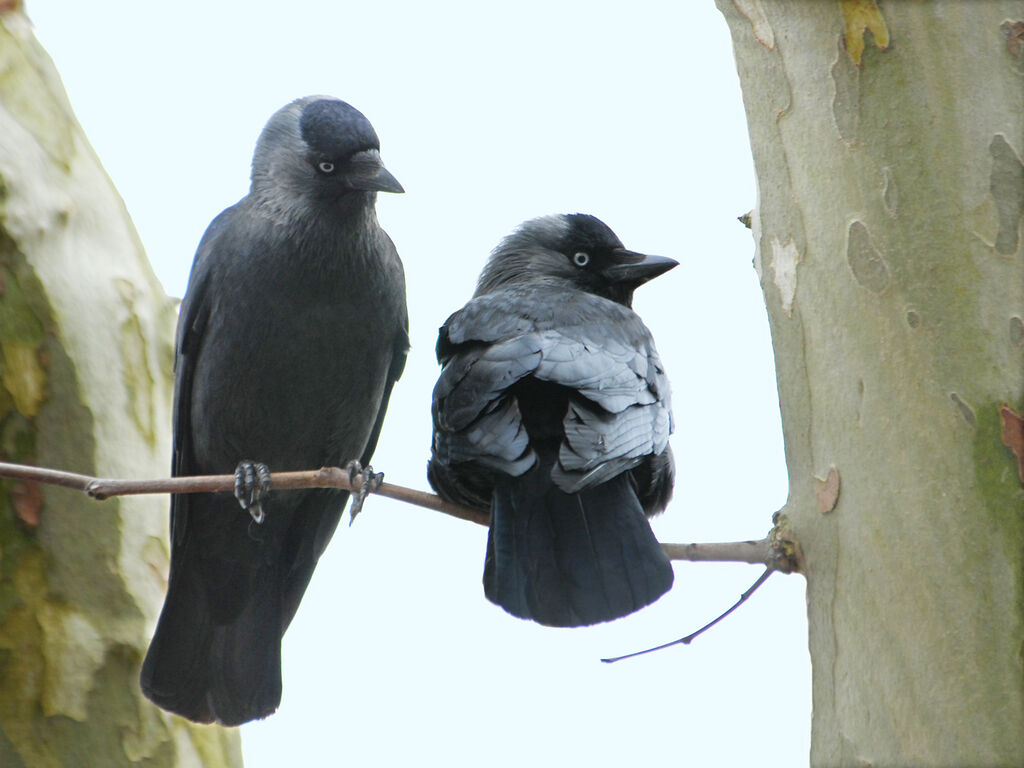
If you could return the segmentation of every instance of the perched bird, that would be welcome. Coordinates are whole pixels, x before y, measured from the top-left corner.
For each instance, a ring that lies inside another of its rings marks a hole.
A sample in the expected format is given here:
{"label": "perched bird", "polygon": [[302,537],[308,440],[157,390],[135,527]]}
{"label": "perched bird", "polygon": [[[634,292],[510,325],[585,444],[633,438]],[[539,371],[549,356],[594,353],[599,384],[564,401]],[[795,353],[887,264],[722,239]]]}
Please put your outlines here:
{"label": "perched bird", "polygon": [[678,264],[670,259],[627,251],[611,229],[592,215],[546,216],[526,222],[495,249],[482,272],[472,301],[446,320],[439,333],[436,355],[443,368],[433,393],[433,444],[427,479],[443,498],[492,513],[483,580],[486,597],[513,615],[551,626],[587,625],[618,618],[651,603],[671,587],[674,571],[645,518],[664,509],[671,495],[675,469],[668,441],[672,426],[669,385],[649,331],[631,308],[634,289]]}
{"label": "perched bird", "polygon": [[403,268],[393,243],[376,221],[376,193],[404,191],[380,160],[378,138],[368,119],[347,103],[330,97],[313,96],[293,101],[272,116],[259,137],[253,158],[250,193],[213,220],[199,245],[180,312],[176,342],[173,475],[237,473],[236,500],[225,494],[176,495],[171,503],[171,562],[167,597],[141,671],[142,691],[157,705],[195,721],[236,725],[274,713],[281,697],[281,638],[294,616],[318,560],[338,524],[348,493],[332,489],[267,492],[268,472],[310,469],[357,460],[367,464],[376,445],[392,388],[403,371],[409,344]]}

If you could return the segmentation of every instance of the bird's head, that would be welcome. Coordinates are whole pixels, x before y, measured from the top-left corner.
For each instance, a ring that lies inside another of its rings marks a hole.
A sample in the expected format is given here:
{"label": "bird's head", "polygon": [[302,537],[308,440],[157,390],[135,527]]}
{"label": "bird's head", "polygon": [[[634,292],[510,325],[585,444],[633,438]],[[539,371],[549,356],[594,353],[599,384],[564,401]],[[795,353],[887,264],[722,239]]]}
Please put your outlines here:
{"label": "bird's head", "polygon": [[309,96],[292,102],[274,114],[264,128],[257,142],[252,165],[252,191],[264,199],[272,200],[279,196],[308,201],[313,204],[326,204],[360,197],[371,200],[376,191],[403,192],[402,186],[384,166],[379,155],[379,140],[372,126],[363,114],[345,102],[328,96]]}
{"label": "bird's head", "polygon": [[610,228],[594,216],[576,213],[540,217],[523,223],[515,232],[504,239],[492,253],[480,277],[476,295],[489,293],[502,286],[535,282],[561,282],[631,307],[633,293],[637,287],[676,266],[678,262],[669,258],[644,254],[628,250]]}

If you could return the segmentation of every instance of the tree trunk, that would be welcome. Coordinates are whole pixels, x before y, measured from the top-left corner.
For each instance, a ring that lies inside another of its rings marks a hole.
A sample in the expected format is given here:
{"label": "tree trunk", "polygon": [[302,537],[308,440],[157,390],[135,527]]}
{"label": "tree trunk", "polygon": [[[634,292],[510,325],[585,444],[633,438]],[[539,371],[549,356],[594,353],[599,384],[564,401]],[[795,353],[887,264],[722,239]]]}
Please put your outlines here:
{"label": "tree trunk", "polygon": [[1024,255],[1020,228],[1024,202],[1024,2],[924,2],[717,0],[732,32],[758,180],[759,202],[752,223],[775,351],[790,487],[786,511],[805,555],[813,686],[812,765],[937,766],[1024,765],[1024,671],[1022,667],[1024,496],[1016,459],[1001,440],[1000,405],[1024,411]]}
{"label": "tree trunk", "polygon": [[[166,475],[169,467],[169,421],[174,303],[165,296],[150,268],[124,207],[76,123],[52,63],[37,44],[21,11],[0,11],[0,458],[104,476],[145,477]],[[238,734],[223,729],[197,727],[161,712],[142,698],[137,681],[139,665],[162,598],[168,565],[166,497],[133,497],[97,503],[76,492],[6,480],[0,483],[0,766],[20,766],[241,765]],[[141,159],[159,173],[159,156]]]}

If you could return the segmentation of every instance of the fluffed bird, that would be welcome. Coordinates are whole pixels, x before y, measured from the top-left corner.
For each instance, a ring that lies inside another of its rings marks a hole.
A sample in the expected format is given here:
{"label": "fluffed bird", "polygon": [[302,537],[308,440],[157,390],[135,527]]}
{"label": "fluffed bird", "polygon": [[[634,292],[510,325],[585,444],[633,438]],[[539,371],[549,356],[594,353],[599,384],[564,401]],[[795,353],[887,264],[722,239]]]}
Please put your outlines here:
{"label": "fluffed bird", "polygon": [[672,424],[669,384],[649,330],[630,307],[635,288],[677,265],[675,260],[628,251],[610,228],[592,215],[575,214],[540,217],[526,222],[494,250],[481,273],[473,299],[441,326],[435,352],[443,368],[432,395],[433,439],[427,479],[442,498],[491,513],[483,580],[486,597],[513,615],[551,626],[588,625],[621,617],[653,602],[672,586],[672,564],[654,536],[646,517],[664,510],[672,494],[674,467],[669,441]]}
{"label": "fluffed bird", "polygon": [[403,372],[409,343],[403,268],[395,247],[378,222],[375,210],[377,192],[403,192],[403,188],[381,162],[378,137],[369,121],[351,105],[329,96],[311,96],[289,103],[270,118],[255,145],[249,194],[212,220],[198,247],[179,317],[175,361],[173,475],[239,473],[239,501],[226,494],[176,495],[171,502],[171,561],[167,596],[141,672],[141,689],[156,705],[195,721],[236,725],[274,713],[281,697],[281,638],[292,620],[317,563],[338,523],[349,494],[333,489],[267,492],[267,471],[305,470],[357,460],[368,463],[377,443],[392,388]]}

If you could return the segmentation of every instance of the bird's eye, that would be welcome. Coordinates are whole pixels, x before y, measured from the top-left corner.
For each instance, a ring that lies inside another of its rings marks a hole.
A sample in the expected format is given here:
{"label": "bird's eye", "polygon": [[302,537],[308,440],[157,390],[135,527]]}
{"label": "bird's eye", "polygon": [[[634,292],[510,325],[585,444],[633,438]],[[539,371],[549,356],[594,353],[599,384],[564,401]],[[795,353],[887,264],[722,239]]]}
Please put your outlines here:
{"label": "bird's eye", "polygon": [[590,255],[585,252],[577,252],[572,256],[572,260],[575,265],[579,267],[585,267],[589,264],[590,260]]}
{"label": "bird's eye", "polygon": [[335,164],[329,161],[323,161],[318,164],[318,168],[322,173],[327,174],[332,174],[335,170]]}

